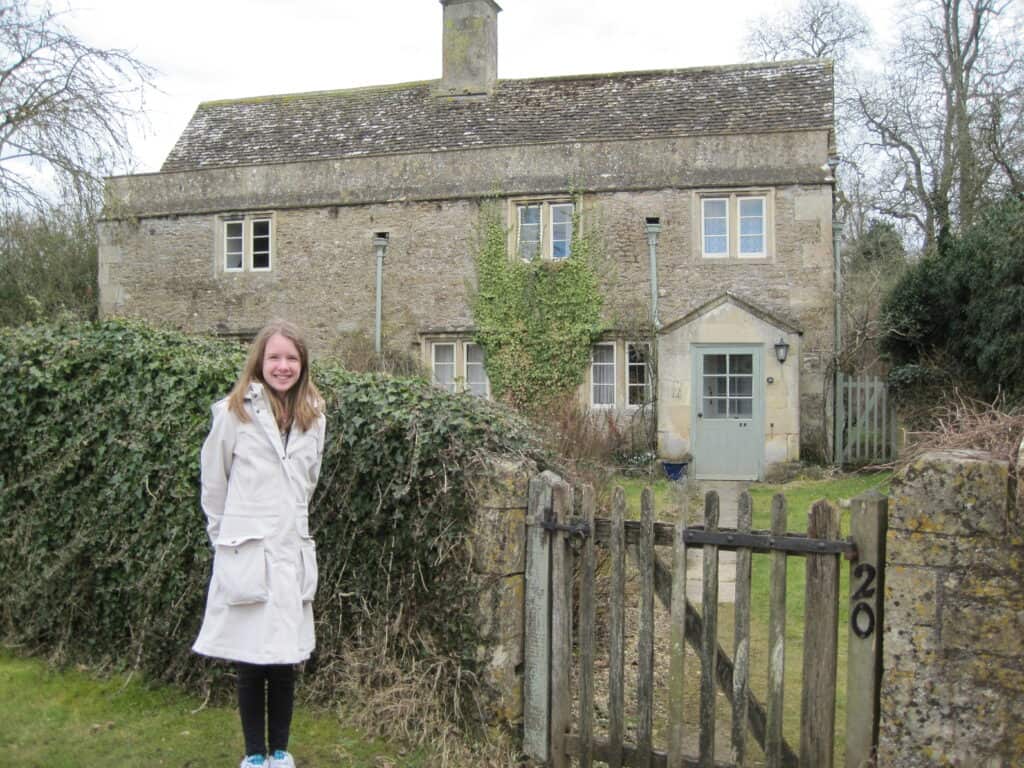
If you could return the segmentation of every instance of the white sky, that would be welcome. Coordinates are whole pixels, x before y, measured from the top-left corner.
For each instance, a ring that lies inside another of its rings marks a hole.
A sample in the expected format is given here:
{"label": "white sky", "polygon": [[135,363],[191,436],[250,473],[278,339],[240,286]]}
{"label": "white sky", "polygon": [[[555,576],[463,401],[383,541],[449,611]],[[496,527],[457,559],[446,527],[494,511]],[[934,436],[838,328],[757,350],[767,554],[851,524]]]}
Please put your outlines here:
{"label": "white sky", "polygon": [[[124,49],[159,71],[156,82],[160,92],[151,93],[146,106],[150,128],[135,141],[136,172],[156,171],[201,101],[436,79],[441,75],[442,5],[434,0],[66,0],[71,7],[64,24],[92,45]],[[740,46],[749,21],[795,4],[793,0],[497,0],[503,11],[499,16],[498,74],[501,79],[729,64],[741,61]],[[898,5],[894,0],[854,0],[880,36],[891,34]]]}

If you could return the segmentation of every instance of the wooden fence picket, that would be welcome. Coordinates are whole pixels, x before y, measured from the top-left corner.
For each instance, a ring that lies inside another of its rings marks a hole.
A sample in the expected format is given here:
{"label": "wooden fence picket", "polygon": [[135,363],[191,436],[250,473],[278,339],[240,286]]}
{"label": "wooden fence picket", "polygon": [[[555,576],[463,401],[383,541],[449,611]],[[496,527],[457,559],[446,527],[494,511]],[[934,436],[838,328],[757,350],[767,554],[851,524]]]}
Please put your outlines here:
{"label": "wooden fence picket", "polygon": [[609,753],[606,761],[610,768],[621,768],[624,724],[624,612],[625,590],[625,497],[621,487],[616,487],[613,495],[612,522],[609,543],[609,553],[611,561],[609,663]]}
{"label": "wooden fence picket", "polygon": [[[770,582],[768,692],[767,707],[767,727],[765,751],[768,768],[781,768],[783,737],[785,645],[786,596],[787,555],[784,551],[774,551],[771,556],[772,562]],[[772,498],[771,513],[771,533],[776,536],[784,535],[787,529],[786,499],[779,493]]]}
{"label": "wooden fence picket", "polygon": [[[579,712],[581,750],[579,756],[580,768],[591,768],[593,757],[593,728],[595,632],[595,584],[596,554],[595,537],[591,535],[584,540],[581,556],[580,613],[579,620],[580,673]],[[586,486],[581,489],[580,503],[583,520],[589,531],[594,531],[595,499],[592,487]]]}
{"label": "wooden fence picket", "polygon": [[[731,761],[740,768],[746,765],[747,756],[746,744],[747,728],[749,677],[751,586],[751,551],[742,547],[736,551],[735,572],[734,634],[733,659],[734,663],[733,684],[731,751]],[[741,533],[750,533],[752,526],[752,501],[749,494],[745,491],[740,494],[737,515],[737,530]]]}
{"label": "wooden fence picket", "polygon": [[[715,749],[715,727],[716,675],[718,643],[717,639],[718,593],[718,546],[705,545],[703,549],[703,584],[702,609],[703,627],[701,648],[699,765],[703,768],[713,768]],[[709,533],[717,533],[719,524],[719,498],[717,492],[711,491],[706,495],[704,530]]]}
{"label": "wooden fence picket", "polygon": [[[625,496],[621,487],[613,490],[611,519],[596,518],[593,490],[582,487],[574,497],[572,488],[550,472],[531,483],[528,522],[524,751],[552,768],[592,768],[597,761],[614,768],[740,768],[751,764],[751,736],[764,752],[766,766],[831,768],[834,762],[839,555],[852,559],[847,762],[858,766],[870,758],[877,739],[878,663],[885,508],[884,499],[855,500],[851,540],[840,540],[838,511],[824,501],[815,504],[809,514],[807,534],[788,534],[786,499],[777,494],[771,502],[771,531],[752,531],[752,503],[748,493],[739,496],[736,529],[720,527],[719,495],[707,493],[701,526],[684,503],[677,523],[656,523],[652,492],[643,489],[640,521],[625,521]],[[806,581],[799,759],[783,735],[787,570],[790,555],[805,557]],[[754,552],[765,553],[770,560],[768,620],[768,688],[764,705],[750,691],[751,572]],[[603,738],[595,721],[596,606],[597,548],[606,547],[608,572],[608,674],[607,735]],[[669,610],[667,720],[665,748],[655,743],[655,597]],[[635,562],[636,657],[635,709],[627,732],[627,698],[625,669],[626,554]],[[719,552],[736,551],[734,629],[730,656],[718,641]],[[699,655],[698,732],[688,735],[684,726],[687,644]],[[727,699],[732,713],[728,764],[716,759],[716,704],[719,693]],[[687,555],[699,549],[703,552],[702,597],[700,611],[686,599]],[[658,546],[671,548],[670,566],[658,558]],[[574,638],[574,588],[578,588],[578,631]],[[546,567],[548,593],[539,595],[535,580],[544,577]],[[538,681],[547,680],[544,700],[539,700]],[[688,756],[685,748],[695,740],[698,753]],[[546,666],[546,675],[536,671],[539,662]],[[571,681],[578,680],[575,699]]]}
{"label": "wooden fence picket", "polygon": [[[568,534],[565,530],[553,530],[551,537],[551,689],[550,768],[570,768],[566,747],[566,737],[571,725],[571,705],[572,697],[570,685],[571,672],[572,632],[572,590],[573,566]],[[556,526],[565,526],[572,511],[573,496],[571,487],[560,479],[552,488],[553,520]]]}
{"label": "wooden fence picket", "polygon": [[[809,554],[805,561],[805,616],[814,618],[804,623],[803,666],[803,682],[801,700],[801,764],[820,768],[833,768],[834,748],[837,656],[838,592],[838,554]],[[809,512],[807,535],[813,539],[833,539],[839,537],[839,512],[826,501],[817,501]]]}

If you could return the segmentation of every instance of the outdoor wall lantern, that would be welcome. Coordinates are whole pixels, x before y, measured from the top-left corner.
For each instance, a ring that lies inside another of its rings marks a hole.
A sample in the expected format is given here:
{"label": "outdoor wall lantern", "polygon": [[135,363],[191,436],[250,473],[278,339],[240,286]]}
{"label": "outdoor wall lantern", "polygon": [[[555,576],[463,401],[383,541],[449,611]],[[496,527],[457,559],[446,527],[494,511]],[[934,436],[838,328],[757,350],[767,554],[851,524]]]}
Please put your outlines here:
{"label": "outdoor wall lantern", "polygon": [[779,363],[784,364],[787,358],[790,345],[782,338],[780,336],[780,339],[774,346],[776,356]]}

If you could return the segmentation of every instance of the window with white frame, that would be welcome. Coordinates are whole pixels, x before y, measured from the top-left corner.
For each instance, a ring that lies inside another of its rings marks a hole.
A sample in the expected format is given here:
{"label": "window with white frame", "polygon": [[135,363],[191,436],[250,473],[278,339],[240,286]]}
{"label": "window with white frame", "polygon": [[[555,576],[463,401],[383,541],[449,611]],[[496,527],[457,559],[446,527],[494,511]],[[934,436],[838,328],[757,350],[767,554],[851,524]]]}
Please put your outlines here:
{"label": "window with white frame", "polygon": [[702,227],[703,255],[708,258],[724,258],[729,256],[728,198],[703,198],[702,203]]}
{"label": "window with white frame", "polygon": [[598,407],[615,407],[615,343],[600,343],[592,346],[591,369],[591,406]]}
{"label": "window with white frame", "polygon": [[255,219],[251,221],[252,270],[269,270],[271,266],[271,221],[268,217],[264,219]]}
{"label": "window with white frame", "polygon": [[626,347],[627,355],[627,406],[641,406],[651,401],[650,343],[627,343]]}
{"label": "window with white frame", "polygon": [[474,342],[456,339],[450,340],[428,341],[430,352],[431,380],[435,385],[450,392],[467,392],[478,397],[489,398],[490,394],[489,380],[486,372],[483,348]]}
{"label": "window with white frame", "polygon": [[223,269],[227,272],[239,272],[247,270],[258,271],[271,271],[273,245],[272,218],[268,216],[253,217],[239,216],[222,219],[223,231]]}
{"label": "window with white frame", "polygon": [[517,206],[518,223],[517,238],[517,252],[520,258],[526,261],[531,261],[540,253],[541,233],[541,206],[537,204],[524,204]]}
{"label": "window with white frame", "polygon": [[435,385],[450,392],[455,392],[456,380],[456,362],[455,357],[456,343],[433,343],[432,348],[432,378]]}
{"label": "window with white frame", "polygon": [[244,221],[225,221],[224,226],[224,271],[241,271],[244,267]]}
{"label": "window with white frame", "polygon": [[702,257],[709,259],[724,259],[765,258],[768,254],[768,196],[762,195],[733,193],[729,194],[709,194],[700,197],[701,237],[700,248]]}
{"label": "window with white frame", "polygon": [[574,218],[574,203],[562,201],[542,202],[530,201],[515,204],[516,218],[516,254],[525,261],[531,261],[537,257],[558,260],[571,256]]}
{"label": "window with white frame", "polygon": [[485,398],[489,397],[489,381],[485,370],[483,349],[480,345],[467,341],[464,346],[465,376],[466,389],[475,396]]}

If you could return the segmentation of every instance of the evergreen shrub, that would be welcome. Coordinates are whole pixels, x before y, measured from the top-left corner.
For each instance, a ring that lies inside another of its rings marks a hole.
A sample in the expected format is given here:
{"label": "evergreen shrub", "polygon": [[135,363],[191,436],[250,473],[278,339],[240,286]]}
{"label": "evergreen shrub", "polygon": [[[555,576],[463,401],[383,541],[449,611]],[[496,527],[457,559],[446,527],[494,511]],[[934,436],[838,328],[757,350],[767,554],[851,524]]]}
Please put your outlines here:
{"label": "evergreen shrub", "polygon": [[[196,338],[127,321],[40,324],[0,330],[0,374],[9,386],[0,404],[0,524],[0,639],[63,662],[141,669],[149,676],[208,691],[216,667],[189,652],[202,616],[211,558],[198,492],[199,449],[209,427],[210,405],[227,393],[241,367],[245,351],[230,342]],[[328,402],[328,436],[320,483],[311,507],[311,525],[318,547],[321,580],[316,602],[319,675],[342,657],[346,644],[361,636],[387,637],[382,653],[390,658],[419,660],[439,656],[454,662],[456,671],[474,667],[477,598],[465,539],[472,515],[465,474],[489,453],[538,455],[526,423],[498,405],[463,395],[449,395],[420,380],[351,373],[332,362],[317,362],[313,374]]]}
{"label": "evergreen shrub", "polygon": [[882,309],[882,324],[887,330],[881,346],[893,365],[890,381],[904,397],[920,393],[925,400],[934,400],[931,390],[918,387],[921,382],[952,380],[969,394],[990,401],[1002,395],[1010,406],[1024,404],[1024,199],[1012,197],[987,207],[975,225],[949,239],[941,250],[925,257],[908,269],[886,297]]}

